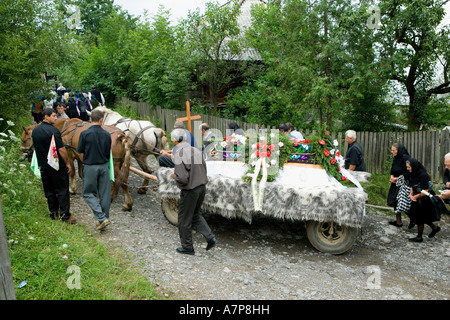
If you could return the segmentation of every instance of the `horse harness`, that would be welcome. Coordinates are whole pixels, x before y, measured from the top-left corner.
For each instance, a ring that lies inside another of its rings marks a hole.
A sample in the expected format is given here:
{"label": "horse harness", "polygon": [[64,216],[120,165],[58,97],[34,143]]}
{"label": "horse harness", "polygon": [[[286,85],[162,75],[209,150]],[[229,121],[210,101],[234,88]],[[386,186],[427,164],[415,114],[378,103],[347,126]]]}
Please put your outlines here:
{"label": "horse harness", "polygon": [[[65,134],[67,130],[73,127],[72,131],[69,131],[67,134],[71,132],[71,136],[70,136],[68,144],[64,143],[64,146],[67,148],[72,149],[76,151],[76,148],[72,146],[73,142],[73,138],[77,132],[78,128],[86,126],[91,126],[92,124],[88,122],[76,123],[66,127],[67,123],[70,120],[66,120],[61,131],[61,137]],[[108,126],[104,126],[104,129],[111,135],[116,132],[122,132],[123,134],[123,131],[119,129],[109,130],[110,129],[106,127]],[[122,158],[113,158],[114,163],[115,162],[120,162],[124,159]]]}
{"label": "horse harness", "polygon": [[[157,133],[153,131],[155,137],[156,143],[153,145],[145,141],[142,137],[143,133],[147,130],[152,128],[156,128],[156,126],[152,125],[147,126],[143,127],[142,126],[140,121],[135,120],[138,124],[140,129],[135,136],[131,145],[131,149],[136,153],[140,153],[148,155],[149,154],[160,155],[160,150],[154,146],[158,144],[158,138]],[[122,117],[111,126],[115,126],[120,123],[125,123],[127,128],[122,131],[130,131],[130,124],[134,119]],[[143,149],[136,146],[139,140],[145,145],[151,146],[152,150]]]}

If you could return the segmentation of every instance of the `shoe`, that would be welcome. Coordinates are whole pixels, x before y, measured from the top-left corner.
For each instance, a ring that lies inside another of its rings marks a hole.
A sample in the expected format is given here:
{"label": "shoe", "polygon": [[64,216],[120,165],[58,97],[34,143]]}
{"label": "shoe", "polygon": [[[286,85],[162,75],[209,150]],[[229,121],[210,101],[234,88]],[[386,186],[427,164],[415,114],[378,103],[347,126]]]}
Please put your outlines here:
{"label": "shoe", "polygon": [[395,226],[395,227],[399,227],[399,228],[403,226],[403,224],[399,224],[401,225],[397,224],[397,222],[395,221],[389,221],[389,224]]}
{"label": "shoe", "polygon": [[429,238],[433,238],[436,234],[438,232],[441,230],[440,227],[437,226],[428,236]]}
{"label": "shoe", "polygon": [[97,223],[97,225],[95,229],[96,230],[102,230],[111,223],[110,220],[106,219],[102,222]]}
{"label": "shoe", "polygon": [[76,224],[76,221],[78,221],[74,218],[70,218],[66,219],[62,219],[63,222],[70,224]]}
{"label": "shoe", "polygon": [[423,238],[415,237],[413,238],[412,238],[407,239],[411,242],[423,242]]}
{"label": "shoe", "polygon": [[411,220],[408,226],[408,229],[410,229],[414,228],[416,224],[413,222]]}
{"label": "shoe", "polygon": [[206,249],[207,251],[213,248],[218,242],[218,240],[214,237],[208,241]]}
{"label": "shoe", "polygon": [[194,255],[195,253],[194,249],[190,250],[185,249],[181,247],[180,247],[176,249],[177,252],[183,254]]}

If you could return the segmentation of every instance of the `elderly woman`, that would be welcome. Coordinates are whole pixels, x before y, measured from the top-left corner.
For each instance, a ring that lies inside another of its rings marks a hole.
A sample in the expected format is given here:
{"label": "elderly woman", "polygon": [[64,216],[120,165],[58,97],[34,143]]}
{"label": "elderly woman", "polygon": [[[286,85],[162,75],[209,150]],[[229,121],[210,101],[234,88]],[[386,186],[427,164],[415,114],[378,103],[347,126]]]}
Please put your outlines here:
{"label": "elderly woman", "polygon": [[441,228],[432,223],[439,220],[436,215],[435,210],[430,198],[420,191],[424,190],[432,194],[434,194],[433,190],[430,190],[430,178],[426,170],[420,162],[413,158],[411,158],[406,161],[406,166],[411,175],[410,180],[411,189],[410,196],[412,202],[411,205],[410,215],[411,221],[418,225],[418,233],[416,237],[408,239],[412,242],[423,242],[422,236],[424,229],[424,225],[427,224],[433,231],[429,234],[429,238],[433,238],[440,229]]}
{"label": "elderly woman", "polygon": [[[393,207],[395,212],[397,205],[397,196],[399,191],[399,187],[396,184],[399,176],[407,174],[409,177],[409,173],[406,168],[406,162],[410,157],[408,152],[405,146],[399,143],[394,143],[391,148],[391,151],[393,156],[393,160],[390,173],[390,181],[391,183],[387,199],[387,205]],[[401,213],[396,213],[396,220],[388,222],[388,223],[397,227],[402,227],[403,224],[402,221]]]}

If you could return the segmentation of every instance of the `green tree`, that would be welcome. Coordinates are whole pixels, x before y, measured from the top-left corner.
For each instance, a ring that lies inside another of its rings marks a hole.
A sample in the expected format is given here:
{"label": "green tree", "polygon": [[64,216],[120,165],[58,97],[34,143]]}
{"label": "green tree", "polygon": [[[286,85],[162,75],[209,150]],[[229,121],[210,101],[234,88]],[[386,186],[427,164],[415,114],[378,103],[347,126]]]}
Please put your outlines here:
{"label": "green tree", "polygon": [[5,0],[0,2],[0,117],[12,120],[17,124],[28,124],[30,106],[33,101],[30,97],[32,92],[40,91],[39,95],[49,96],[49,89],[46,83],[42,81],[41,76],[46,70],[50,75],[63,62],[67,52],[71,50],[70,35],[59,32],[63,27],[59,16],[55,9],[53,1],[23,0]]}
{"label": "green tree", "polygon": [[383,81],[374,81],[379,75],[376,71],[376,53],[372,45],[373,37],[370,29],[364,26],[368,16],[367,5],[357,5],[347,0],[332,1],[328,0],[313,1],[305,0],[272,1],[267,7],[259,6],[253,11],[254,22],[249,34],[251,44],[259,50],[267,67],[269,77],[278,81],[270,81],[277,86],[277,90],[270,90],[277,95],[277,100],[288,109],[292,109],[304,117],[297,120],[304,122],[313,115],[322,123],[326,123],[328,128],[340,126],[338,121],[346,114],[347,106],[356,107],[362,103],[366,93],[373,91],[381,92]]}
{"label": "green tree", "polygon": [[192,58],[195,66],[194,73],[198,83],[207,87],[209,91],[209,96],[211,104],[210,111],[214,115],[217,113],[218,95],[236,79],[234,72],[239,64],[238,60],[242,50],[241,43],[242,42],[241,31],[238,24],[239,8],[239,1],[233,0],[227,5],[221,6],[216,2],[210,2],[206,3],[206,9],[204,14],[201,14],[198,7],[196,11],[188,13],[188,18],[182,21],[186,31],[186,35],[185,40]]}
{"label": "green tree", "polygon": [[[98,46],[98,38],[102,25],[102,21],[114,12],[118,12],[118,7],[114,5],[114,0],[54,0],[59,11],[63,13],[66,25],[73,26],[73,30],[84,38],[88,45],[94,46]],[[72,21],[79,19],[79,21]]]}
{"label": "green tree", "polygon": [[184,101],[189,98],[186,95],[189,90],[191,79],[190,63],[189,54],[185,46],[183,29],[179,26],[174,27],[170,25],[170,13],[161,6],[158,12],[152,19],[153,21],[146,20],[144,23],[140,23],[135,32],[130,35],[134,42],[132,58],[132,70],[137,74],[136,89],[136,96],[140,99],[148,102],[153,105],[159,105],[169,108],[184,108]]}
{"label": "green tree", "polygon": [[86,50],[86,44],[79,49],[80,54],[74,59],[69,68],[64,71],[71,85],[77,84],[78,88],[84,87],[89,88],[94,85],[103,93],[108,104],[113,103],[116,96],[126,96],[132,94],[135,90],[136,75],[131,70],[131,64],[130,60],[134,44],[130,40],[129,34],[135,30],[137,18],[132,17],[126,11],[113,12],[102,20],[100,29],[97,36],[98,46],[90,47]]}
{"label": "green tree", "polygon": [[[401,84],[408,95],[409,100],[408,121],[408,130],[413,131],[417,130],[426,122],[427,108],[433,96],[442,95],[450,92],[449,68],[450,48],[449,25],[440,26],[445,15],[444,6],[449,0],[382,0],[380,6],[382,15],[379,33],[379,42],[382,49],[381,53],[383,58],[390,67],[391,78]],[[438,77],[439,71],[442,71],[442,76]]]}

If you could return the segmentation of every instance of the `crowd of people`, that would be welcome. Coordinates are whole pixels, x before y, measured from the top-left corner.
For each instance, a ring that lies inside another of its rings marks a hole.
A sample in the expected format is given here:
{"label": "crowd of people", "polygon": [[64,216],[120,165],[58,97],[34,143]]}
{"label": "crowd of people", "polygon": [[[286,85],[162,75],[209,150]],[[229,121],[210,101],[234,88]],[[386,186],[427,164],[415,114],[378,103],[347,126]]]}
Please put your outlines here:
{"label": "crowd of people", "polygon": [[72,91],[72,88],[65,88],[61,83],[51,92],[50,97],[42,95],[33,94],[32,98],[33,102],[31,106],[31,114],[36,124],[42,123],[44,116],[43,110],[46,108],[53,108],[56,112],[58,119],[63,118],[78,118],[84,121],[89,121],[90,113],[95,107],[105,104],[105,99],[102,93],[94,86],[92,86],[89,92],[85,87],[81,91],[77,90]]}
{"label": "crowd of people", "polygon": [[[206,250],[213,248],[219,242],[202,215],[200,209],[204,199],[208,180],[205,160],[203,156],[204,148],[217,139],[208,124],[203,122],[198,129],[203,137],[199,147],[196,142],[194,135],[185,129],[183,121],[176,121],[171,136],[174,147],[172,150],[162,150],[158,159],[160,166],[175,169],[171,175],[180,190],[180,198],[178,210],[178,227],[181,246],[175,250],[180,253],[192,255],[195,253],[192,238],[192,227],[198,230],[205,238],[207,242]],[[33,130],[32,137],[41,174],[42,182],[51,218],[71,223],[77,222],[70,214],[69,183],[68,173],[72,170],[68,161],[67,152],[62,141],[60,132],[52,125],[61,117],[79,117],[82,112],[74,112],[73,106],[80,106],[77,102],[82,95],[89,102],[93,100],[92,96],[99,93],[74,92],[75,104],[71,100],[70,90],[66,90],[60,85],[53,108],[42,108],[43,121]],[[405,146],[399,143],[394,143],[391,148],[393,158],[390,174],[390,186],[387,198],[387,205],[393,207],[397,218],[389,223],[394,226],[403,227],[402,214],[408,215],[410,222],[408,228],[411,229],[417,225],[417,236],[408,240],[414,242],[423,242],[424,225],[428,225],[432,229],[428,236],[432,238],[440,231],[440,227],[433,223],[441,219],[430,196],[435,194],[429,175],[422,164],[410,156]],[[109,211],[111,198],[110,191],[111,185],[108,166],[111,149],[111,139],[109,134],[101,128],[103,115],[101,111],[92,109],[88,116],[92,122],[92,127],[82,133],[77,150],[84,160],[83,173],[83,197],[91,209],[97,221],[96,230],[103,230],[110,224]],[[345,140],[348,144],[345,160],[345,170],[366,171],[362,147],[356,140],[356,131],[348,130],[345,134]],[[448,204],[450,196],[450,152],[445,157],[444,187],[438,197]],[[280,133],[296,139],[303,139],[303,135],[289,123],[279,125]],[[62,170],[56,170],[48,164],[47,155],[53,142]],[[244,131],[233,121],[228,127],[236,134],[245,135]],[[98,97],[104,103],[101,93]]]}

